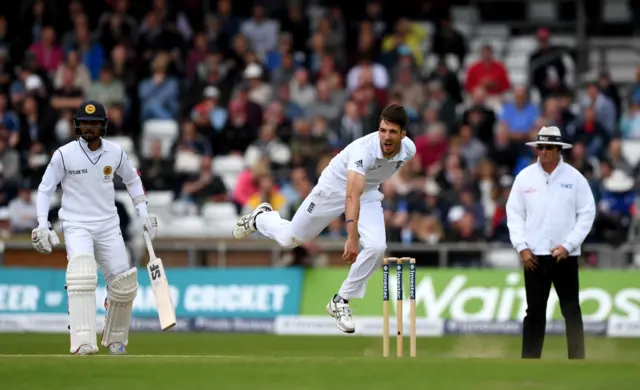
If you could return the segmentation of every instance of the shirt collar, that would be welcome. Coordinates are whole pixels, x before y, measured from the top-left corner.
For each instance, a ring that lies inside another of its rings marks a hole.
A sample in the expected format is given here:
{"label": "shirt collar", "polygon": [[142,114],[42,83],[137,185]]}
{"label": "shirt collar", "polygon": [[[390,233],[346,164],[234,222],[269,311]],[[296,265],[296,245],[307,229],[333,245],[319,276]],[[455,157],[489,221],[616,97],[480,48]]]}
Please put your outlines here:
{"label": "shirt collar", "polygon": [[559,172],[564,164],[563,156],[561,155],[560,155],[558,164],[551,174],[547,173],[543,168],[540,162],[539,156],[537,159],[536,163],[540,172],[547,176],[555,176],[557,172]]}
{"label": "shirt collar", "polygon": [[109,152],[113,151],[113,149],[111,145],[110,145],[103,139],[102,138],[100,146],[97,150],[93,151],[92,151],[87,147],[86,143],[79,139],[77,141],[80,145],[80,147],[88,152],[95,153],[105,152]]}

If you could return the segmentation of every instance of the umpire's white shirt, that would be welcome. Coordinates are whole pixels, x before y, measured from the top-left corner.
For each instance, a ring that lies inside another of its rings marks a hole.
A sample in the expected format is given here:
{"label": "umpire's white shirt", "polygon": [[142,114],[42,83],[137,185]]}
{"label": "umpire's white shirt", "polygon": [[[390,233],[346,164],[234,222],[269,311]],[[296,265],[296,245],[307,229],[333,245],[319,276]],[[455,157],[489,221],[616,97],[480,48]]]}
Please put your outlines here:
{"label": "umpire's white shirt", "polygon": [[59,216],[62,221],[81,223],[88,223],[104,221],[117,216],[117,209],[115,205],[115,191],[113,181],[115,173],[121,177],[126,185],[132,197],[144,195],[144,191],[137,170],[132,166],[125,153],[120,146],[103,138],[101,145],[96,151],[91,151],[83,141],[72,141],[61,147],[55,152],[39,186],[37,202],[38,220],[46,220],[49,209],[49,200],[60,183],[63,191]]}
{"label": "umpire's white shirt", "polygon": [[513,184],[506,207],[507,221],[511,242],[518,252],[528,248],[536,255],[551,255],[551,249],[557,245],[563,245],[572,257],[580,255],[582,243],[592,228],[596,212],[594,197],[587,181],[581,173],[562,159],[551,174],[545,173],[539,161],[522,170],[517,176]]}

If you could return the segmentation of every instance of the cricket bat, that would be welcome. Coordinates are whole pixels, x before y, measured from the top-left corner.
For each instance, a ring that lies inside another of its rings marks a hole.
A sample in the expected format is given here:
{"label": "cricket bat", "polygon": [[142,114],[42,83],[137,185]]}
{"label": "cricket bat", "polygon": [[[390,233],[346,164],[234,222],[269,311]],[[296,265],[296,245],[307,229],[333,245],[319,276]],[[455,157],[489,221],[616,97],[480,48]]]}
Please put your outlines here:
{"label": "cricket bat", "polygon": [[175,309],[171,298],[169,286],[164,267],[161,259],[156,257],[148,231],[143,231],[144,237],[149,255],[149,261],[147,265],[147,269],[150,279],[153,293],[155,298],[161,329],[166,331],[176,325],[176,318]]}

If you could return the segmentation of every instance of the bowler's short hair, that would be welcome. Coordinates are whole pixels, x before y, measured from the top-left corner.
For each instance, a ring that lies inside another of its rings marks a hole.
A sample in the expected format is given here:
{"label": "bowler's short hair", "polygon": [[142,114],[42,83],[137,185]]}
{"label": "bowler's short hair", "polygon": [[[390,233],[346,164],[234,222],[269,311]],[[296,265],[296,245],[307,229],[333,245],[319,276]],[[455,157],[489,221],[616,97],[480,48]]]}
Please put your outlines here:
{"label": "bowler's short hair", "polygon": [[383,120],[395,124],[399,126],[401,130],[406,130],[407,125],[409,121],[408,115],[406,109],[401,105],[395,104],[391,104],[384,108],[380,116],[380,120]]}

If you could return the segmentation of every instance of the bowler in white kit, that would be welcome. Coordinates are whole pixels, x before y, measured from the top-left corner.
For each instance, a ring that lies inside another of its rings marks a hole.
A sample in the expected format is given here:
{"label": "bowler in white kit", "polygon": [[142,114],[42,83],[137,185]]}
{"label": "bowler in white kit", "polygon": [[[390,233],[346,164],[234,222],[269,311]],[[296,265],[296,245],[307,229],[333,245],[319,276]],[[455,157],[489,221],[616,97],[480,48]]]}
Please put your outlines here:
{"label": "bowler in white kit", "polygon": [[415,144],[406,136],[407,113],[403,106],[393,104],[386,107],[381,114],[378,131],[355,140],[334,157],[322,173],[317,184],[301,205],[291,221],[282,219],[269,203],[262,203],[251,213],[241,217],[234,228],[233,235],[237,240],[246,237],[256,230],[279,243],[282,247],[293,248],[314,239],[334,219],[345,213],[348,236],[344,248],[343,259],[351,265],[347,278],[326,307],[327,313],[336,318],[337,326],[342,332],[353,333],[355,329],[348,300],[364,297],[367,282],[379,266],[386,250],[386,235],[382,204],[383,195],[379,190],[379,185],[390,177],[415,156],[416,150]]}
{"label": "bowler in white kit", "polygon": [[96,295],[98,265],[101,270],[107,287],[106,316],[101,345],[108,348],[110,354],[119,355],[126,354],[132,307],[138,288],[136,268],[130,266],[115,203],[114,174],[122,178],[133,201],[144,230],[154,239],[157,232],[157,219],[147,213],[147,198],[139,175],[120,146],[102,138],[106,135],[108,120],[105,109],[99,102],[87,101],[79,107],[74,118],[77,140],[69,142],[55,151],[38,188],[37,201],[38,227],[32,231],[32,242],[34,249],[41,253],[50,254],[53,246],[60,243],[48,220],[50,201],[59,183],[62,189],[61,209],[59,213],[67,254],[66,286],[70,321],[70,353],[78,355],[90,355],[98,352],[96,329]]}

